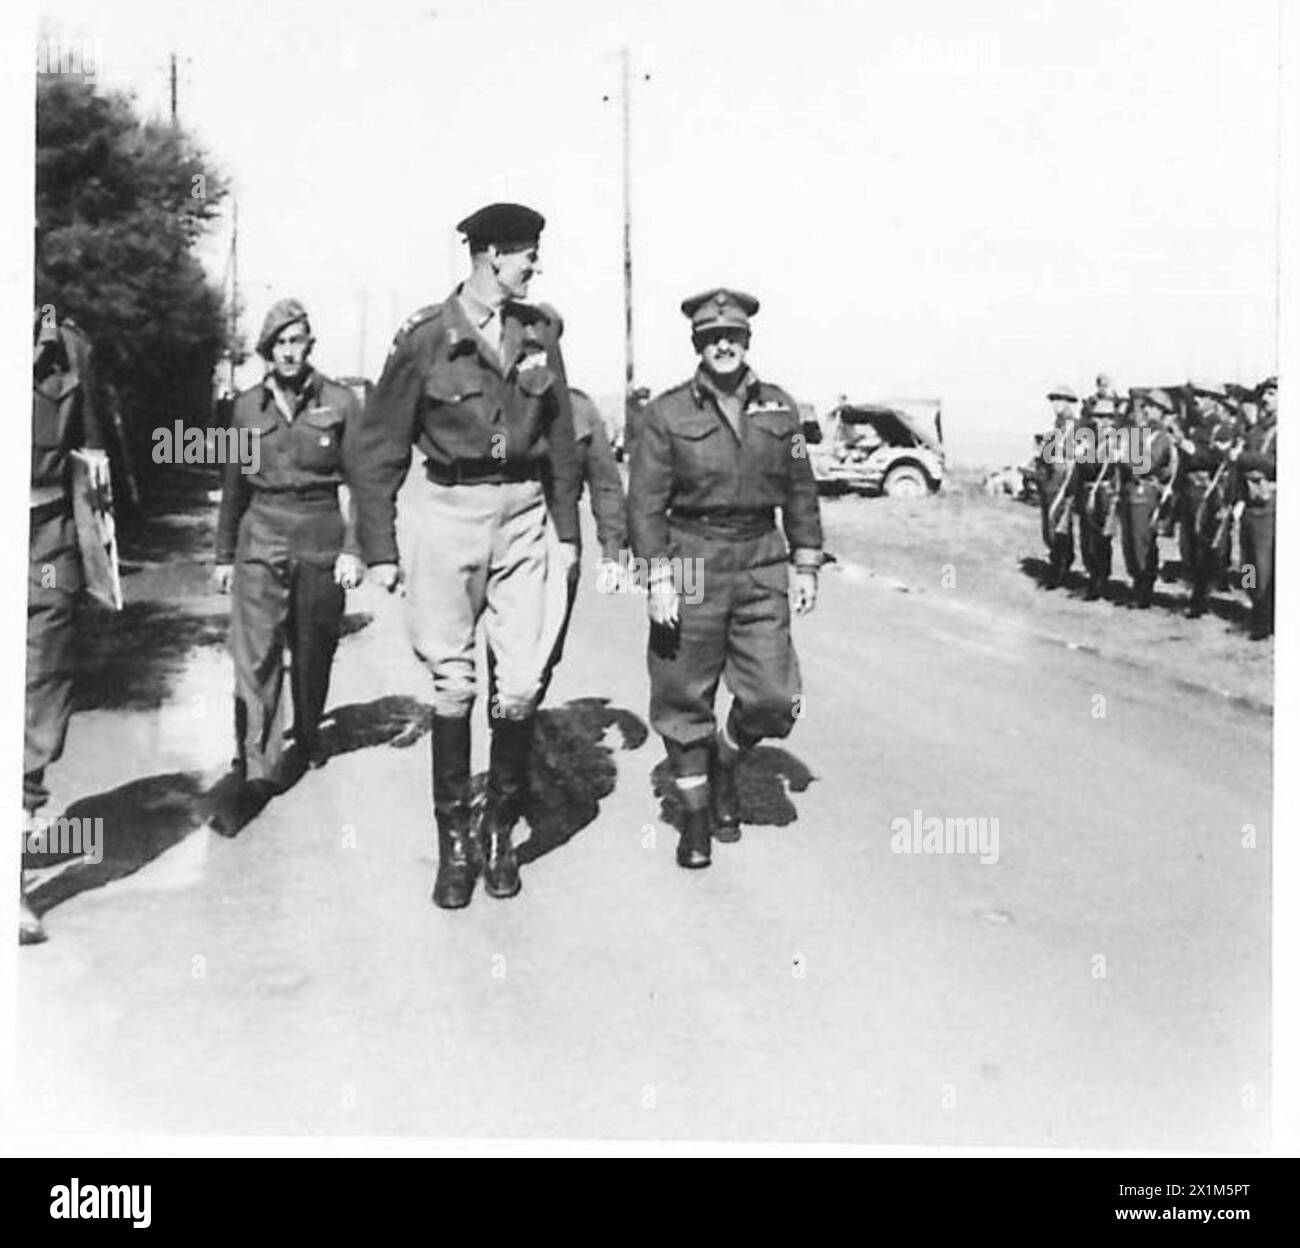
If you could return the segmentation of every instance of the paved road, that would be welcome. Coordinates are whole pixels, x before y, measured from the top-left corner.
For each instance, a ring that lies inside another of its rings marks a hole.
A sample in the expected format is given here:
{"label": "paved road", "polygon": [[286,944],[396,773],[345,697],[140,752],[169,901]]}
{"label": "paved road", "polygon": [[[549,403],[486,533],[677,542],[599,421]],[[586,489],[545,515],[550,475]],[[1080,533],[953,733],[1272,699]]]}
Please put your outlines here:
{"label": "paved road", "polygon": [[[674,867],[674,837],[652,789],[662,750],[644,731],[643,600],[596,594],[588,577],[545,729],[546,808],[520,898],[447,914],[432,908],[428,744],[419,713],[427,679],[408,653],[397,604],[366,588],[351,606],[375,618],[343,643],[333,693],[340,753],[228,840],[200,824],[194,797],[225,759],[228,673],[215,651],[199,652],[163,713],[88,713],[75,720],[69,755],[100,789],[139,780],[138,740],[165,757],[137,814],[161,851],[132,875],[66,898],[47,915],[51,943],[20,952],[18,1041],[25,1056],[15,1119],[48,1127],[134,1131],[770,1139],[918,1143],[1245,1149],[1263,1146],[1268,1117],[1269,721],[1173,686],[1148,687],[1131,669],[1039,640],[997,616],[893,591],[850,567],[827,573],[820,611],[797,626],[808,695],[806,718],[782,751],[765,751],[745,773],[746,804],[764,820],[697,874]],[[891,823],[914,815],[997,819],[998,858],[893,852]]]}

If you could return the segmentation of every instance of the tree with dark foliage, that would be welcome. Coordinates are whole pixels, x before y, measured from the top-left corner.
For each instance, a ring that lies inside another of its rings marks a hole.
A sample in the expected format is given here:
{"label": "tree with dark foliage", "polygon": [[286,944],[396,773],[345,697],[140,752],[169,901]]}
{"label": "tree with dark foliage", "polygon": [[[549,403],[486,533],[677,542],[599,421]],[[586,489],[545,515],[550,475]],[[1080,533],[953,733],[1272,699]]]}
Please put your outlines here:
{"label": "tree with dark foliage", "polygon": [[140,119],[127,95],[99,92],[79,78],[43,73],[37,84],[35,305],[52,305],[60,316],[72,316],[93,342],[100,375],[119,395],[131,460],[138,470],[151,468],[151,430],[180,420],[201,426],[209,416],[213,370],[226,344],[221,292],[209,279],[193,251],[227,192],[225,180],[183,128]]}

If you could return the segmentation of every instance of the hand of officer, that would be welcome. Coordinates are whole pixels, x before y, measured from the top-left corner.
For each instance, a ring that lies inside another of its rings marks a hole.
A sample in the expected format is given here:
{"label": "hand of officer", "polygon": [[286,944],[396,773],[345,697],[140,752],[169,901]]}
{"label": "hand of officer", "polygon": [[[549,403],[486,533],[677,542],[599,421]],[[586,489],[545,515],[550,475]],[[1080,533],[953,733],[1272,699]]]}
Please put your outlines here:
{"label": "hand of officer", "polygon": [[380,563],[371,566],[368,571],[371,580],[389,593],[393,592],[398,586],[402,578],[400,566],[395,563]]}
{"label": "hand of officer", "polygon": [[333,574],[335,582],[345,589],[355,589],[361,582],[364,576],[364,567],[356,556],[346,552],[341,552],[336,560]]}
{"label": "hand of officer", "polygon": [[223,564],[219,563],[214,566],[211,578],[216,589],[223,594],[230,593],[233,574],[233,564]]}
{"label": "hand of officer", "polygon": [[815,572],[796,570],[794,574],[792,595],[794,609],[797,615],[804,615],[809,613],[815,608],[818,595],[818,577]]}
{"label": "hand of officer", "polygon": [[680,595],[671,582],[662,582],[650,589],[647,600],[648,612],[651,623],[663,627],[673,627],[678,623],[680,612]]}

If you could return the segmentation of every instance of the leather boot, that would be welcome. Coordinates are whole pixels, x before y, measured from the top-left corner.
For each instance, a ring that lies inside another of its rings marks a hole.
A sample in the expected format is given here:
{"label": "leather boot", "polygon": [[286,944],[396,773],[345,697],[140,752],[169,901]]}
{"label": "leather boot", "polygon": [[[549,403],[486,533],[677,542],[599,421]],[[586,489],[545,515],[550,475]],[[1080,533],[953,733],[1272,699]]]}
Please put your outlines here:
{"label": "leather boot", "polygon": [[20,872],[19,936],[19,945],[30,945],[44,942],[47,938],[43,925],[40,919],[31,908],[28,902],[25,889],[21,882],[21,869]]}
{"label": "leather boot", "polygon": [[709,788],[711,796],[713,823],[713,836],[721,843],[733,843],[739,841],[741,836],[738,808],[737,773],[741,754],[725,742],[720,733],[715,741],[711,761]]}
{"label": "leather boot", "polygon": [[517,857],[512,841],[512,832],[527,796],[533,725],[532,715],[519,719],[502,719],[494,723],[487,797],[482,827],[485,890],[494,898],[503,899],[514,897],[521,889]]}
{"label": "leather boot", "polygon": [[434,904],[443,909],[462,908],[470,903],[479,869],[479,855],[472,828],[469,772],[470,734],[468,717],[434,716],[431,736],[432,746],[433,801],[438,835],[438,866],[432,893]]}
{"label": "leather boot", "polygon": [[678,791],[686,813],[686,825],[680,836],[676,854],[677,865],[686,869],[698,869],[708,867],[711,862],[711,846],[712,824],[711,802],[708,784],[685,789],[679,787]]}
{"label": "leather boot", "polygon": [[513,897],[522,890],[516,853],[512,843],[513,818],[506,804],[500,801],[489,800],[484,813],[481,833],[484,853],[484,882],[486,891],[494,898],[505,899]]}

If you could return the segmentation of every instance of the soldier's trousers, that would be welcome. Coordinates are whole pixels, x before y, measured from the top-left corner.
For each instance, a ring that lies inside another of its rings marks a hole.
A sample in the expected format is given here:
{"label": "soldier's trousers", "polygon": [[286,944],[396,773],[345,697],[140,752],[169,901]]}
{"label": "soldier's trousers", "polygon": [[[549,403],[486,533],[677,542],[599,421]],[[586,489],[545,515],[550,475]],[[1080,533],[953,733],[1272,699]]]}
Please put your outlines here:
{"label": "soldier's trousers", "polygon": [[312,747],[327,697],[332,664],[340,633],[345,592],[334,582],[333,567],[342,543],[342,521],[335,498],[310,502],[287,496],[257,496],[241,520],[238,550],[233,578],[230,648],[235,670],[235,720],[240,759],[248,780],[277,780],[284,752],[282,703],[285,647],[291,655],[290,683],[296,741],[301,752]]}
{"label": "soldier's trousers", "polygon": [[1180,552],[1184,577],[1191,586],[1193,602],[1202,602],[1208,595],[1211,588],[1225,564],[1226,552],[1214,546],[1213,535],[1221,517],[1221,503],[1213,496],[1205,506],[1199,525],[1196,520],[1196,511],[1207,492],[1205,484],[1193,481],[1184,485],[1180,498],[1179,514]]}
{"label": "soldier's trousers", "polygon": [[1113,539],[1104,532],[1103,524],[1091,515],[1079,514],[1079,524],[1081,556],[1090,581],[1100,587],[1109,579],[1113,560]]}
{"label": "soldier's trousers", "polygon": [[1158,536],[1155,520],[1155,514],[1161,491],[1158,485],[1143,485],[1139,487],[1128,486],[1118,506],[1124,562],[1129,576],[1139,593],[1149,593],[1158,576]]}
{"label": "soldier's trousers", "polygon": [[408,623],[413,648],[434,679],[433,707],[436,715],[463,717],[470,713],[477,691],[475,649],[477,624],[482,619],[495,666],[496,703],[492,715],[512,719],[526,718],[535,708],[547,663],[565,619],[568,592],[541,483],[534,481],[445,485],[426,480],[417,483],[418,493],[409,517],[411,548],[407,586]]}
{"label": "soldier's trousers", "polygon": [[73,518],[67,504],[61,500],[30,512],[26,693],[24,749],[24,809],[34,812],[49,799],[44,777],[47,766],[61,757],[73,706],[75,610],[82,583],[82,572]]}
{"label": "soldier's trousers", "polygon": [[1253,570],[1253,586],[1248,590],[1252,606],[1251,617],[1252,629],[1272,633],[1274,625],[1276,525],[1276,506],[1275,499],[1266,503],[1247,505],[1242,514],[1241,525],[1242,564]]}
{"label": "soldier's trousers", "polygon": [[673,554],[683,572],[680,582],[680,627],[670,632],[652,627],[648,650],[651,725],[664,739],[677,776],[707,774],[710,748],[716,728],[714,705],[720,679],[726,683],[734,698],[731,712],[735,725],[750,740],[788,735],[800,713],[801,677],[790,631],[789,575],[784,544],[775,529],[759,537],[735,538],[672,526]]}
{"label": "soldier's trousers", "polygon": [[1072,566],[1074,559],[1073,519],[1063,533],[1055,533],[1050,522],[1049,515],[1051,500],[1054,494],[1046,494],[1040,497],[1041,527],[1043,541],[1048,553],[1049,563],[1056,577],[1063,577]]}

